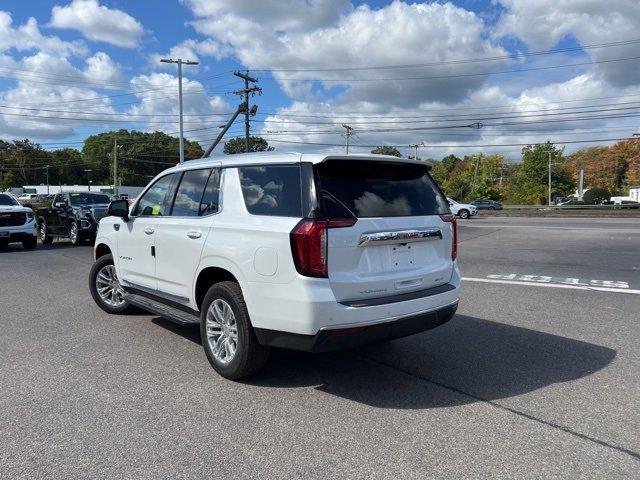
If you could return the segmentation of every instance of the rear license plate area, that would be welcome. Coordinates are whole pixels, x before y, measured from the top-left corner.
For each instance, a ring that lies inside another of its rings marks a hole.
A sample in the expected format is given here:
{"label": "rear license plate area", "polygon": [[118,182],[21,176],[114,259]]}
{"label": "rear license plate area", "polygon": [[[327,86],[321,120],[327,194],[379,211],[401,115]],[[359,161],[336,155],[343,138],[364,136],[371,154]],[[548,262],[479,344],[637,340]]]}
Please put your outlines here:
{"label": "rear license plate area", "polygon": [[417,248],[409,244],[388,245],[390,257],[391,268],[395,270],[404,270],[414,268],[416,267],[416,254]]}

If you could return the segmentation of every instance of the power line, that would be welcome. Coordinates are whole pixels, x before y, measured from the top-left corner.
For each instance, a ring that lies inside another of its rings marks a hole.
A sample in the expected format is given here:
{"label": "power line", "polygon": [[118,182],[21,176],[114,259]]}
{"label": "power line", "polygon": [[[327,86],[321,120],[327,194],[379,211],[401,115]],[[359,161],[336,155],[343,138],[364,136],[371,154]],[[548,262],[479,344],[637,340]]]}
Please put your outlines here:
{"label": "power line", "polygon": [[308,68],[294,68],[288,69],[284,68],[276,69],[271,68],[267,69],[258,69],[255,71],[290,72],[312,72],[335,71],[353,71],[387,69],[397,69],[414,68],[472,63],[510,59],[524,58],[533,56],[548,55],[593,49],[632,45],[640,43],[640,39],[627,40],[607,43],[586,45],[577,47],[569,47],[544,51],[522,52],[517,52],[513,54],[489,57],[471,58],[438,62],[420,63],[400,65],[382,65],[378,66],[346,67]]}
{"label": "power line", "polygon": [[345,79],[325,78],[292,78],[266,77],[266,79],[276,81],[307,81],[330,82],[346,83],[357,82],[402,81],[438,79],[459,78],[505,74],[547,70],[608,63],[636,60],[640,59],[640,56],[615,59],[593,61],[559,65],[535,67],[520,69],[459,74],[436,75],[430,76],[413,76],[390,78],[349,78]]}

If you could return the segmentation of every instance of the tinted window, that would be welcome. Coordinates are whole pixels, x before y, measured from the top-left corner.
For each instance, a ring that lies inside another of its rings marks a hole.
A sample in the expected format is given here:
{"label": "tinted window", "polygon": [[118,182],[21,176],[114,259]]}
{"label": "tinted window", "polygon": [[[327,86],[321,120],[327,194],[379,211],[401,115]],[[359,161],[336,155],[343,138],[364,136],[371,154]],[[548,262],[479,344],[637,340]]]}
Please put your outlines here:
{"label": "tinted window", "polygon": [[18,205],[18,202],[14,200],[11,196],[4,194],[0,194],[0,205],[3,206],[13,206]]}
{"label": "tinted window", "polygon": [[173,216],[198,216],[200,209],[200,204],[207,181],[210,173],[210,169],[200,169],[198,170],[192,170],[184,172],[178,188],[176,194],[171,214]]}
{"label": "tinted window", "polygon": [[264,166],[262,167],[250,167],[238,168],[246,208],[251,214],[293,217],[302,217],[300,174],[300,166]]}
{"label": "tinted window", "polygon": [[220,177],[220,170],[216,168],[212,170],[208,180],[206,188],[200,204],[200,215],[208,215],[217,212],[219,209],[219,199]]}
{"label": "tinted window", "polygon": [[176,174],[171,174],[160,178],[141,196],[136,208],[136,215],[152,216],[167,215],[169,210],[170,202],[165,201],[173,183]]}
{"label": "tinted window", "polygon": [[360,218],[432,215],[448,213],[447,201],[427,173],[427,167],[419,164],[388,162],[343,160],[328,160],[315,167],[320,186],[322,206],[325,214],[332,217],[352,214]]}
{"label": "tinted window", "polygon": [[71,204],[74,205],[97,204],[106,204],[110,203],[110,199],[108,195],[103,194],[79,192],[79,193],[69,193]]}

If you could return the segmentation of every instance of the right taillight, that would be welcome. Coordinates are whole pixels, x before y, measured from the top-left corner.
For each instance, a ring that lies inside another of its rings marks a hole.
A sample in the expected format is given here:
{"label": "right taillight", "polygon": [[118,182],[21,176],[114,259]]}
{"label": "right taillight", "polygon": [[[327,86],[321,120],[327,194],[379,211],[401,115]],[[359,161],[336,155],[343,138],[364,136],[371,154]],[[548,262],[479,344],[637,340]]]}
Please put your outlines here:
{"label": "right taillight", "polygon": [[330,228],[350,227],[356,223],[356,218],[352,219],[333,219],[325,220],[303,219],[296,225],[290,234],[290,239],[293,258],[296,269],[301,275],[313,277],[328,278],[328,270],[327,231]]}
{"label": "right taillight", "polygon": [[444,214],[439,217],[444,221],[452,224],[452,242],[451,255],[451,259],[455,261],[457,257],[457,223],[456,216],[452,214]]}

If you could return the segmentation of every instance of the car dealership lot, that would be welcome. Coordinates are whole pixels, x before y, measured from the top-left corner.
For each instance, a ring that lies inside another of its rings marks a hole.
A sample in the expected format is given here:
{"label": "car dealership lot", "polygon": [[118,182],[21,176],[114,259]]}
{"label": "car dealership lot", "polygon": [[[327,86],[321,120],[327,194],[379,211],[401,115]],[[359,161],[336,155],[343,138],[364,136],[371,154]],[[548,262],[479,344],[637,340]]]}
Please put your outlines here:
{"label": "car dealership lot", "polygon": [[3,332],[0,339],[0,478],[165,478],[236,477],[403,478],[493,476],[512,477],[631,477],[640,475],[640,412],[640,224],[636,219],[481,218],[460,222],[460,263],[464,278],[459,314],[446,325],[416,336],[354,351],[319,355],[276,351],[265,372],[243,383],[228,382],[214,373],[201,350],[198,330],[179,327],[148,314],[112,318],[97,308],[89,296],[87,281],[92,249],[61,243],[27,252],[15,245],[0,253],[0,320]]}

